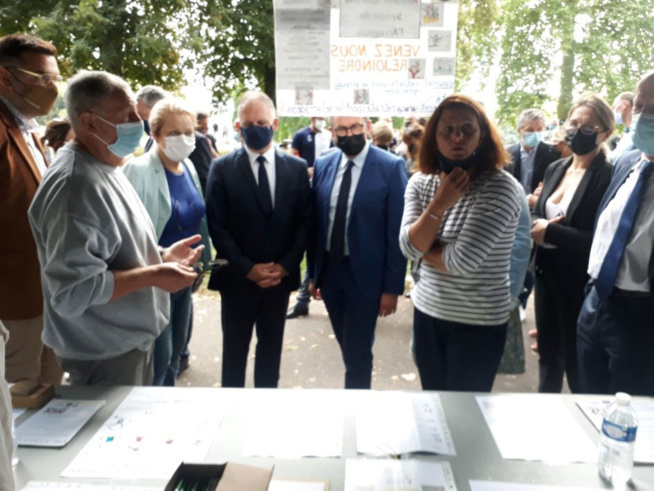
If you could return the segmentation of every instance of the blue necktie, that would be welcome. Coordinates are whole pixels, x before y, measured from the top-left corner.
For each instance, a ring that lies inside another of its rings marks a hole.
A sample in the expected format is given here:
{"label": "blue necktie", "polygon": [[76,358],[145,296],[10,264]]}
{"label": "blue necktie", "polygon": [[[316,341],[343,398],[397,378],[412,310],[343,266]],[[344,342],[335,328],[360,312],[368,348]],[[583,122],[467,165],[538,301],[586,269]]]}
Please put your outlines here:
{"label": "blue necktie", "polygon": [[272,213],[273,208],[269,182],[267,172],[265,168],[266,159],[262,156],[260,156],[255,160],[259,163],[258,178],[258,195],[265,213],[269,217]]}
{"label": "blue necktie", "polygon": [[614,288],[620,263],[624,254],[625,247],[629,238],[647,180],[654,169],[654,163],[650,161],[643,161],[639,170],[639,174],[634,188],[625,205],[612,241],[608,249],[596,281],[595,286],[597,292],[600,298],[606,300],[611,296]]}
{"label": "blue necktie", "polygon": [[344,174],[342,180],[338,196],[336,210],[332,230],[330,246],[330,256],[333,261],[342,261],[345,256],[345,240],[347,212],[351,183],[351,169],[355,162],[348,161],[346,165],[347,166]]}

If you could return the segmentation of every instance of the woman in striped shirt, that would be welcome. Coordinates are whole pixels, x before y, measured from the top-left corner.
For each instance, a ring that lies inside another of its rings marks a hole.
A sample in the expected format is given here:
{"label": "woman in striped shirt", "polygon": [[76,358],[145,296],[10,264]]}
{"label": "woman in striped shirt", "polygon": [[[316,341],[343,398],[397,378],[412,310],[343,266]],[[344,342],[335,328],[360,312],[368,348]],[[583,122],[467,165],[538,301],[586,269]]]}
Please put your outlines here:
{"label": "woman in striped shirt", "polygon": [[519,196],[515,181],[501,168],[509,161],[498,132],[477,102],[464,95],[451,95],[440,104],[428,122],[421,145],[418,166],[419,172],[410,180],[406,190],[400,245],[405,256],[415,262],[416,285],[411,294],[414,304],[414,337],[416,360],[424,390],[490,391],[504,349],[510,305],[509,276],[509,262],[520,209]]}

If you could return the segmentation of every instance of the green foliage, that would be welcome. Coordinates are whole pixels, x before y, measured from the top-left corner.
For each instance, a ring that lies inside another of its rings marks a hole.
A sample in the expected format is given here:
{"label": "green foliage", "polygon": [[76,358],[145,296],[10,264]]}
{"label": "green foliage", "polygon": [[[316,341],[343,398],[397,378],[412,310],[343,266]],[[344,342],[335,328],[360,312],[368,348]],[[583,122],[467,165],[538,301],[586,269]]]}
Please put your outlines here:
{"label": "green foliage", "polygon": [[501,55],[497,91],[500,107],[497,117],[500,121],[515,124],[518,114],[525,108],[542,106],[543,102],[551,99],[551,93],[560,91],[556,110],[558,118],[565,118],[573,98],[587,91],[593,91],[605,97],[609,103],[620,91],[633,90],[641,75],[650,69],[654,53],[654,37],[651,27],[651,19],[654,14],[654,0],[623,1],[617,0],[501,0],[501,13],[498,19],[498,28],[503,29]]}
{"label": "green foliage", "polygon": [[279,117],[279,125],[274,139],[280,143],[286,139],[292,139],[293,135],[299,130],[310,125],[310,117]]}

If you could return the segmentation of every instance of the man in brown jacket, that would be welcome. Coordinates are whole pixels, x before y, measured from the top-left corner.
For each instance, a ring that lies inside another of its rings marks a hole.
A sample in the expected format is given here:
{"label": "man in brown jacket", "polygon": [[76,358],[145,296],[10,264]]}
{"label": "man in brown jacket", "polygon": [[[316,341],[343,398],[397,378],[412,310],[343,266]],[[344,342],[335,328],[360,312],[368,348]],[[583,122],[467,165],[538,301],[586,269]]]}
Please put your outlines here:
{"label": "man in brown jacket", "polygon": [[43,328],[43,304],[37,251],[28,221],[27,212],[47,165],[42,146],[35,131],[38,126],[33,118],[49,114],[58,94],[55,82],[61,78],[56,59],[56,48],[48,42],[27,34],[14,34],[0,38],[0,233],[4,237],[0,244],[0,322],[10,334],[6,347],[6,377],[9,382],[29,380],[60,384],[62,373],[53,352],[42,344],[41,335]]}

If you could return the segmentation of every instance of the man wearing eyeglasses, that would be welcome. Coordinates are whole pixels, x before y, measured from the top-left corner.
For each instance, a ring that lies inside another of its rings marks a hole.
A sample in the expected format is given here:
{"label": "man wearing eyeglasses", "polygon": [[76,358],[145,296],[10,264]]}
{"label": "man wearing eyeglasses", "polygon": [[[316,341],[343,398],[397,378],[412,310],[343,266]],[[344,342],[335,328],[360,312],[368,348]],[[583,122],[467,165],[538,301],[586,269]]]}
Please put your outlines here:
{"label": "man wearing eyeglasses", "polygon": [[345,388],[371,388],[372,362],[372,349],[377,318],[395,313],[398,296],[403,293],[406,270],[406,261],[399,248],[399,236],[407,178],[404,161],[389,153],[372,146],[367,140],[371,124],[366,118],[338,116],[332,119],[332,134],[339,151],[332,152],[316,160],[314,167],[312,195],[314,208],[314,233],[308,249],[309,269],[311,276],[310,290],[315,297],[319,288],[326,306],[345,364]]}
{"label": "man wearing eyeglasses", "polygon": [[41,335],[43,328],[43,306],[37,250],[30,229],[27,212],[48,164],[36,130],[39,126],[33,118],[49,114],[58,94],[55,82],[61,79],[56,59],[57,50],[51,43],[27,34],[15,34],[0,38],[0,225],[4,238],[0,245],[0,323],[10,332],[6,350],[6,376],[9,383],[26,380],[50,383],[61,383],[62,372],[52,351],[41,343]]}

